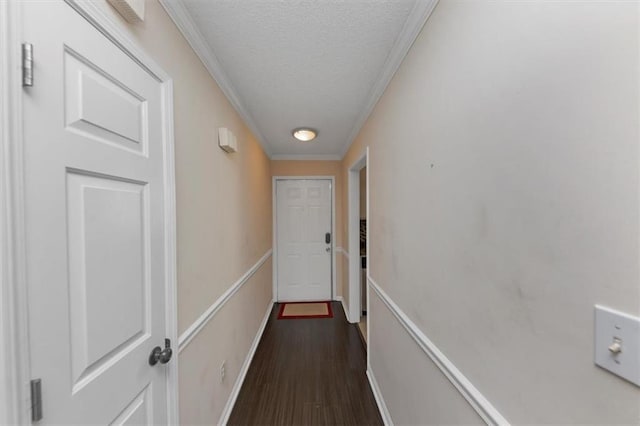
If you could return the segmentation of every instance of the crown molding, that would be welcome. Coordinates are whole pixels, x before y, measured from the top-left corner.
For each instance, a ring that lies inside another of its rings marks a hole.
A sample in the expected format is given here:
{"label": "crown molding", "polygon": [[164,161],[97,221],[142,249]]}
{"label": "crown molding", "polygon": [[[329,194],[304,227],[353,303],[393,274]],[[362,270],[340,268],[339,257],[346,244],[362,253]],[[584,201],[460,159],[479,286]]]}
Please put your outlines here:
{"label": "crown molding", "polygon": [[376,81],[370,91],[366,103],[363,107],[350,133],[343,151],[341,157],[345,155],[381,97],[422,29],[436,6],[439,0],[416,0],[413,8],[407,20],[387,58],[380,72]]}
{"label": "crown molding", "polygon": [[265,139],[259,130],[253,119],[240,100],[229,78],[204,37],[198,28],[181,0],[159,0],[159,2],[173,21],[227,98],[257,139],[265,152],[271,158],[271,151]]}
{"label": "crown molding", "polygon": [[326,155],[320,154],[307,154],[293,155],[277,154],[271,155],[271,159],[277,161],[292,160],[299,161],[303,160],[310,161],[342,161],[342,155],[336,155],[330,154]]}
{"label": "crown molding", "polygon": [[273,251],[271,247],[262,257],[233,284],[197,319],[179,336],[178,343],[178,353],[182,352],[188,345],[202,330],[209,322],[225,305],[250,279],[272,255]]}
{"label": "crown molding", "polygon": [[384,64],[350,133],[342,152],[336,155],[272,155],[270,148],[251,116],[242,103],[225,71],[188,12],[182,0],[158,0],[163,7],[233,106],[259,141],[266,154],[273,160],[341,160],[346,153],[382,95],[426,22],[437,4],[439,0],[416,0],[411,12]]}

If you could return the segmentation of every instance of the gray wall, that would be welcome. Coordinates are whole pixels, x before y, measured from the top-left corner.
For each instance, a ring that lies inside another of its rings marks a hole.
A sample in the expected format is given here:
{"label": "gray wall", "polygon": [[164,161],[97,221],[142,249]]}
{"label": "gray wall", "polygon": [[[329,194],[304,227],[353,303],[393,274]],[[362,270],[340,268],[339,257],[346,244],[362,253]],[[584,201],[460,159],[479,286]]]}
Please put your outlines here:
{"label": "gray wall", "polygon": [[[345,171],[368,145],[370,149],[370,270],[372,277],[411,320],[511,423],[640,423],[640,389],[593,365],[593,306],[597,303],[635,315],[640,314],[638,227],[639,124],[638,2],[529,2],[441,0],[405,60],[343,161]],[[461,397],[439,399],[452,391],[447,381],[432,379],[434,365],[381,303],[371,296],[371,366],[393,419],[403,424],[450,423],[474,421],[460,409]]]}

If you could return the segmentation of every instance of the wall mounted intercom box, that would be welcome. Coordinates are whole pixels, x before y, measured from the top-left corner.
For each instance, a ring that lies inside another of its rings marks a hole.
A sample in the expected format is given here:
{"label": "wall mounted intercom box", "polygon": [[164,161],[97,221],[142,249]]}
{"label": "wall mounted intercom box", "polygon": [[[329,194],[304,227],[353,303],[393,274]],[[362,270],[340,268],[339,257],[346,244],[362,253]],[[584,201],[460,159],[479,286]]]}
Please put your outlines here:
{"label": "wall mounted intercom box", "polygon": [[229,129],[225,128],[218,128],[218,141],[220,148],[229,153],[237,152],[237,140],[235,136]]}

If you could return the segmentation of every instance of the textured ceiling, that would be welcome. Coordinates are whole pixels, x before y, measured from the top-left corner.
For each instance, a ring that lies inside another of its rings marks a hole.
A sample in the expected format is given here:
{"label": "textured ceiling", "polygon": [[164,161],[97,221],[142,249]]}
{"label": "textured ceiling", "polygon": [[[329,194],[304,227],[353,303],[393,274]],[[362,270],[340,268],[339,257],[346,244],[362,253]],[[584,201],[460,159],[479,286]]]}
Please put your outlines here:
{"label": "textured ceiling", "polygon": [[[166,0],[163,4],[208,67],[272,158],[340,158],[360,128],[422,26],[435,2],[428,0],[297,0],[263,1],[253,0],[182,0],[177,14],[175,0],[168,6]],[[299,143],[290,135],[293,128],[308,126],[318,130],[319,136],[314,142]]]}

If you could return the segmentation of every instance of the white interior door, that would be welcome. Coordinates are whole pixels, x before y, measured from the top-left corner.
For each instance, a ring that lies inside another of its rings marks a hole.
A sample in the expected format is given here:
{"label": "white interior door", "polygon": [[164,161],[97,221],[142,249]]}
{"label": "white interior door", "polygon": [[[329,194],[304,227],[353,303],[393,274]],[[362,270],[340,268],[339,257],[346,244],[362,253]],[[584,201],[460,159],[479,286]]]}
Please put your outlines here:
{"label": "white interior door", "polygon": [[316,180],[276,180],[277,264],[278,301],[322,301],[331,299],[332,246],[333,242],[331,212],[332,208],[331,181],[324,179]]}
{"label": "white interior door", "polygon": [[148,360],[153,347],[163,346],[167,326],[165,318],[166,261],[164,207],[164,119],[161,84],[64,1],[24,2],[24,38],[34,46],[34,87],[24,89],[25,202],[31,374],[42,380],[43,424],[162,424],[167,422],[167,366],[160,364],[151,367]]}

